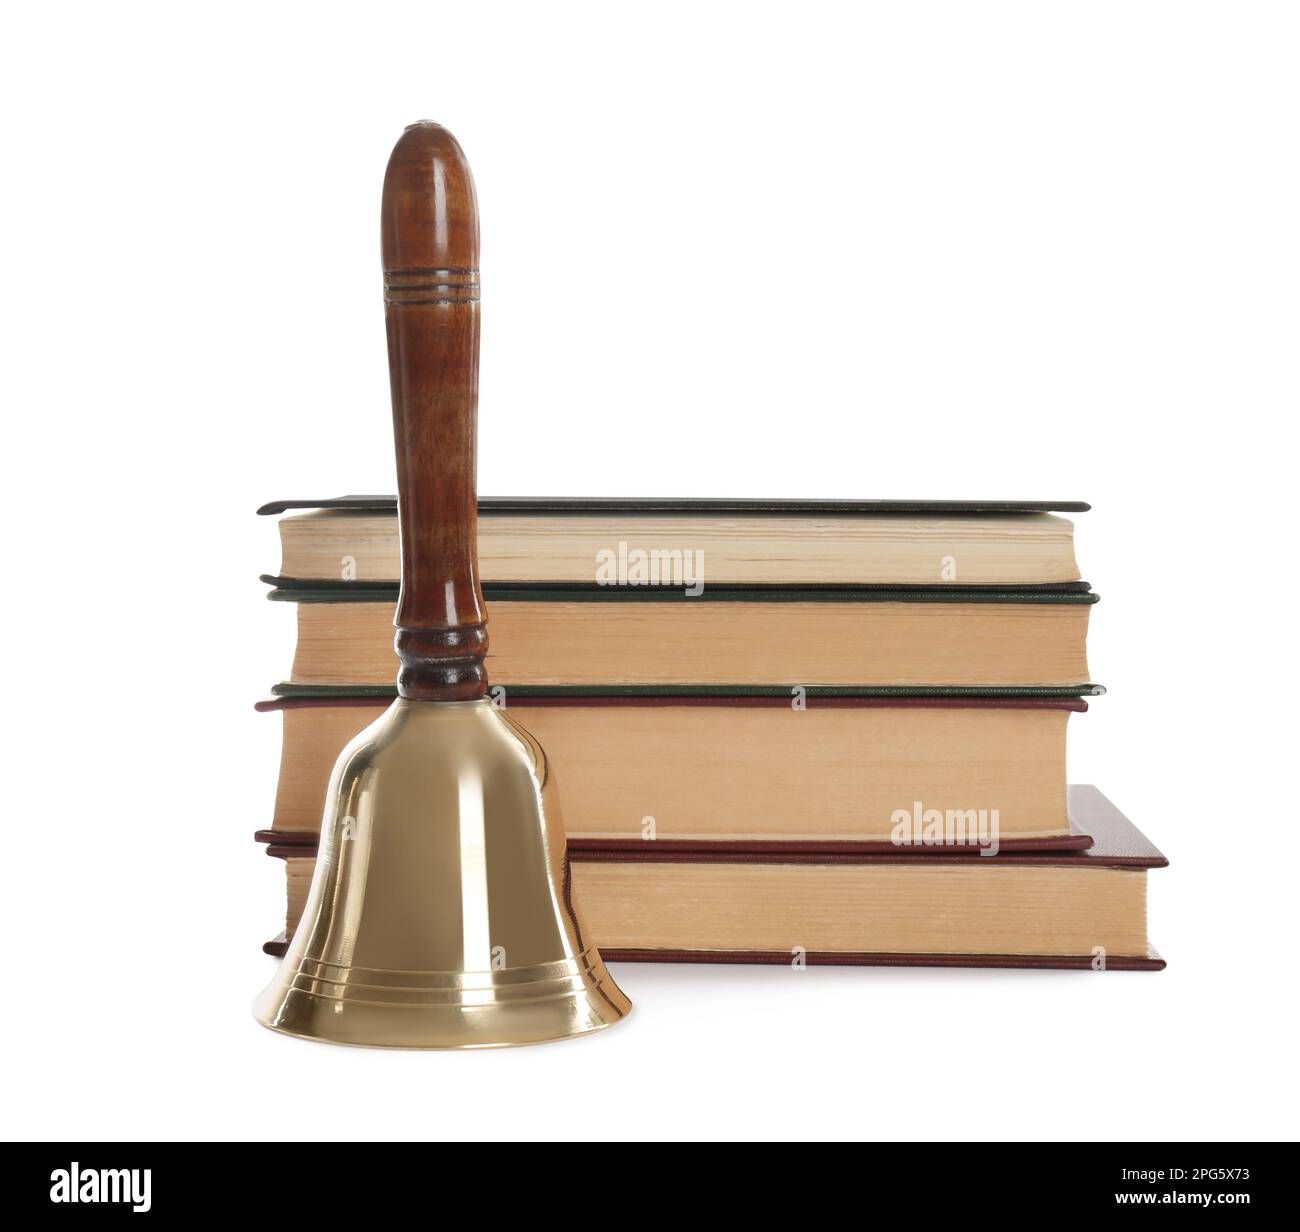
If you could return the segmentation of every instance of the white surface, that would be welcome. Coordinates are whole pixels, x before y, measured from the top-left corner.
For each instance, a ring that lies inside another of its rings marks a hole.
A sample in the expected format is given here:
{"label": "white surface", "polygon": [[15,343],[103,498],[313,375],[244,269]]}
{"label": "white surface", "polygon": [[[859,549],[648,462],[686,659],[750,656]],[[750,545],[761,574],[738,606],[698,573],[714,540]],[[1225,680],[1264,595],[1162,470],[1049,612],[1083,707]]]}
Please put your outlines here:
{"label": "white surface", "polygon": [[[9,16],[5,55],[4,507],[28,526],[6,543],[5,1002],[0,1130],[9,1137],[490,1136],[1293,1137],[1296,1131],[1295,444],[1299,254],[1297,14],[1283,4],[481,6],[423,5],[30,6]],[[250,709],[290,662],[291,611],[265,603],[256,575],[278,564],[274,522],[252,516],[264,499],[394,489],[378,261],[378,191],[388,150],[406,122],[430,116],[456,131],[477,173],[483,234],[482,493],[1081,498],[1079,554],[1098,591],[1090,657],[1111,693],[1073,723],[1071,778],[1099,783],[1172,858],[1151,880],[1151,934],[1171,963],[1163,975],[617,967],[637,1010],[626,1024],[590,1041],[499,1054],[421,1055],[335,1050],[271,1036],[246,1008],[274,965],[258,951],[282,904],[281,870],[249,838],[269,818],[279,723]]]}

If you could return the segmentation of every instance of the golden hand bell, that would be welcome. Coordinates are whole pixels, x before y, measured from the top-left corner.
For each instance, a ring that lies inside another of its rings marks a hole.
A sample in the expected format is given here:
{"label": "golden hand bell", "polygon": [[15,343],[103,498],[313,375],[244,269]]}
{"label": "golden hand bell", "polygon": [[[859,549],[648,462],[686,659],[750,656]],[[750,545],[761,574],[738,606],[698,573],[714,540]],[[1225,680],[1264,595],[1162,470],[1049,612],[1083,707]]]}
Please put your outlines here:
{"label": "golden hand bell", "polygon": [[387,329],[398,479],[402,587],[397,610],[398,700],[344,749],[331,775],[313,883],[301,921],[276,976],[253,1007],[260,1023],[287,1034],[335,1043],[414,1048],[492,1047],[561,1039],[605,1028],[628,1014],[630,1004],[606,971],[574,901],[554,773],[538,743],[486,697],[486,614],[477,577],[475,452],[479,326],[477,205],[469,166],[453,135],[437,124],[419,123],[406,129],[390,156],[383,189],[382,238]]}

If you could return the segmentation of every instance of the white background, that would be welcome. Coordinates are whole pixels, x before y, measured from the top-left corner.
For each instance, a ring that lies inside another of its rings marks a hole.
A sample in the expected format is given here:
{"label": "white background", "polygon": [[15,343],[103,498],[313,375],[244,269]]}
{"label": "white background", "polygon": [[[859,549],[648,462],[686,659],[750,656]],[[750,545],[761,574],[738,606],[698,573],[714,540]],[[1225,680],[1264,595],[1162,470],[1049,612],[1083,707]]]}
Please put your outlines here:
{"label": "white background", "polygon": [[[10,1137],[1276,1137],[1296,1134],[1295,442],[1300,212],[1296,11],[1288,5],[1157,3],[486,5],[29,5],[9,13],[3,57],[5,658],[3,1133]],[[395,1054],[314,1046],[265,1033],[247,1009],[275,965],[258,950],[282,911],[282,873],[249,836],[269,819],[280,725],[251,707],[289,669],[291,612],[266,603],[256,576],[279,563],[274,521],[252,516],[265,499],[394,489],[378,251],[378,192],[390,144],[418,117],[448,124],[471,157],[482,207],[483,291],[480,488],[483,493],[1089,499],[1077,533],[1084,574],[1102,594],[1090,645],[1093,674],[1112,691],[1072,724],[1071,778],[1099,784],[1167,852],[1173,865],[1151,876],[1151,935],[1171,964],[1162,975],[621,966],[614,972],[637,1006],[628,1023],[587,1041],[490,1054]]]}

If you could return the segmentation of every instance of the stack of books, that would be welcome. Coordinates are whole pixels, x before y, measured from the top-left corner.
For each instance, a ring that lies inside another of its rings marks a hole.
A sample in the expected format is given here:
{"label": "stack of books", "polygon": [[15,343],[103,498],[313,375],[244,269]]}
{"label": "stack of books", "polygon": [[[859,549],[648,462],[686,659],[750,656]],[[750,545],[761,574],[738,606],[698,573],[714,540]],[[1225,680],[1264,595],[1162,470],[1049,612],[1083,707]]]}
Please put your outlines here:
{"label": "stack of books", "polygon": [[[1068,513],[1089,508],[1079,502],[480,500],[479,563],[489,618],[491,699],[539,739],[556,769],[576,892],[589,929],[608,960],[1069,967],[1158,970],[1164,964],[1147,942],[1145,875],[1167,861],[1095,787],[1066,787],[1066,723],[1103,690],[1089,678],[1085,639],[1095,594],[1079,574]],[[286,864],[290,931],[304,906],[330,771],[339,751],[396,696],[392,620],[399,576],[395,501],[389,496],[274,502],[259,512],[281,516],[282,564],[269,597],[297,605],[298,639],[291,675],[258,708],[283,715],[283,756],[272,824],[257,835]],[[283,953],[287,932],[265,947]]]}

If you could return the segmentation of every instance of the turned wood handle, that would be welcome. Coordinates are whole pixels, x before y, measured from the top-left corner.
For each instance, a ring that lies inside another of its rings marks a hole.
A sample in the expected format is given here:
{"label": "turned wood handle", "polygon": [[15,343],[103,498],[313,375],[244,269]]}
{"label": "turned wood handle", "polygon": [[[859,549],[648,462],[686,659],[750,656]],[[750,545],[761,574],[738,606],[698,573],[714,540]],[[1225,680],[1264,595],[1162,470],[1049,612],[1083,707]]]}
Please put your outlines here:
{"label": "turned wood handle", "polygon": [[396,613],[399,696],[428,701],[470,701],[485,695],[486,616],[477,574],[476,430],[479,340],[478,222],[475,192],[468,162],[452,134],[437,124],[422,122],[407,128],[393,149],[385,175],[382,205],[382,259],[398,485],[401,591]]}

